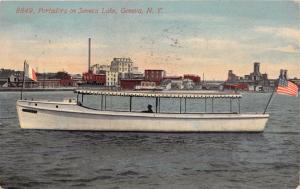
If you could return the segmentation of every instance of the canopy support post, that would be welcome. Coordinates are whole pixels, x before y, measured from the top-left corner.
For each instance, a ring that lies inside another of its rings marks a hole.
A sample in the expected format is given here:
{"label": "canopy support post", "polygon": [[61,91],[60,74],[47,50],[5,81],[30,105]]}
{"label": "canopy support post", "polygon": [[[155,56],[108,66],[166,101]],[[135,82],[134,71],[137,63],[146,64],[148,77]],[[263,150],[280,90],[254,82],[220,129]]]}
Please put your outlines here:
{"label": "canopy support post", "polygon": [[84,94],[82,92],[81,98],[82,96],[81,101],[83,104],[83,98]]}
{"label": "canopy support post", "polygon": [[232,98],[230,98],[230,114],[232,111]]}
{"label": "canopy support post", "polygon": [[182,107],[182,98],[180,98],[180,113],[181,115],[182,111],[181,109],[182,109],[181,105]]}
{"label": "canopy support post", "polygon": [[104,110],[106,110],[106,95],[104,95]]}
{"label": "canopy support post", "polygon": [[212,104],[211,102],[212,110],[212,114],[214,111],[214,98],[212,98]]}
{"label": "canopy support post", "polygon": [[184,98],[185,108],[184,114],[185,112],[186,114],[186,98]]}
{"label": "canopy support post", "polygon": [[78,104],[79,98],[79,93],[77,93],[77,98],[76,102],[77,100],[76,104]]}
{"label": "canopy support post", "polygon": [[238,109],[240,115],[240,98],[238,98]]}
{"label": "canopy support post", "polygon": [[155,111],[157,114],[158,110],[158,97],[156,97],[155,100],[155,108],[156,106]]}
{"label": "canopy support post", "polygon": [[205,104],[205,113],[207,110],[207,100],[205,96],[204,100]]}
{"label": "canopy support post", "polygon": [[101,110],[103,110],[103,93],[101,96]]}
{"label": "canopy support post", "polygon": [[130,113],[132,110],[132,96],[130,96],[130,101],[129,99],[130,103]]}

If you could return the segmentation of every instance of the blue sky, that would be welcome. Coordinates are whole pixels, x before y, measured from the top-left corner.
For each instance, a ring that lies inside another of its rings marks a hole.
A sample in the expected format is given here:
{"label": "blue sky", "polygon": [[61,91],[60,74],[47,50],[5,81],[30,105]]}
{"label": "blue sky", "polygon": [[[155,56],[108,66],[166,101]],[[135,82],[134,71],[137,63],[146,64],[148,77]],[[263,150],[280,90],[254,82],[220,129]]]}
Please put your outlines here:
{"label": "blue sky", "polygon": [[[261,62],[261,71],[269,73],[272,78],[277,77],[280,68],[285,68],[289,70],[289,75],[293,77],[300,77],[300,1],[240,1],[146,1],[80,2],[0,2],[0,41],[5,47],[0,52],[0,67],[20,69],[25,58],[40,71],[53,71],[64,70],[74,73],[81,73],[87,70],[87,38],[92,37],[92,64],[109,64],[113,57],[131,57],[139,68],[157,68],[166,69],[169,75],[177,75],[185,73],[205,74],[207,79],[226,79],[227,69],[233,69],[236,74],[241,75],[247,74],[252,71],[253,62]],[[39,8],[85,9],[115,9],[119,14],[44,14],[38,13]],[[134,9],[141,9],[145,12],[149,8],[156,10],[161,7],[161,14],[120,14],[121,8]],[[33,8],[36,14],[16,14],[16,8]]]}

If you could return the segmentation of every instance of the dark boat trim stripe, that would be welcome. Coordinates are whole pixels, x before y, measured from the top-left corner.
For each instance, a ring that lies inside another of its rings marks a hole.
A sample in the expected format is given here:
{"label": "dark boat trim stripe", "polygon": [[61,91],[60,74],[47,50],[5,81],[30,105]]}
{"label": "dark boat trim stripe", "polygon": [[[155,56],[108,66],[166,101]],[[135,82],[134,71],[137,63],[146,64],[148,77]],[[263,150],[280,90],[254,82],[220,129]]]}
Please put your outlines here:
{"label": "dark boat trim stripe", "polygon": [[34,113],[36,114],[37,112],[37,110],[28,109],[24,109],[24,107],[22,110],[23,112]]}

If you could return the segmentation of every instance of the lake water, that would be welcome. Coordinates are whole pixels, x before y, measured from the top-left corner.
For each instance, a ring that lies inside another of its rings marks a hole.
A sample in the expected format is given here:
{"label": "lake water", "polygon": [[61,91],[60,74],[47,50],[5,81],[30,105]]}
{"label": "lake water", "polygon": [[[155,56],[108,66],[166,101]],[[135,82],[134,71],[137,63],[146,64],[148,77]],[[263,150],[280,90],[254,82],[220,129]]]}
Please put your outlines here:
{"label": "lake water", "polygon": [[[109,188],[113,189],[124,188],[171,188],[225,189],[229,188],[262,189],[294,189],[298,184],[300,165],[300,98],[275,95],[269,110],[271,115],[265,133],[191,133],[187,134],[161,133],[132,133],[57,131],[31,130],[20,130],[15,107],[15,101],[20,97],[18,92],[0,92],[0,185],[6,188]],[[241,111],[262,112],[270,94],[243,94]],[[75,96],[72,92],[25,92],[25,98],[60,100],[64,98]],[[128,108],[126,99],[107,99],[107,107],[122,109]],[[201,111],[203,107],[203,102],[187,101],[187,111]],[[133,107],[138,110],[155,101],[135,98]],[[167,110],[178,111],[179,104],[175,101],[166,101],[161,104]],[[99,99],[84,100],[85,103],[97,106]],[[233,107],[234,111],[237,107],[236,102]],[[229,107],[223,104],[222,109]]]}

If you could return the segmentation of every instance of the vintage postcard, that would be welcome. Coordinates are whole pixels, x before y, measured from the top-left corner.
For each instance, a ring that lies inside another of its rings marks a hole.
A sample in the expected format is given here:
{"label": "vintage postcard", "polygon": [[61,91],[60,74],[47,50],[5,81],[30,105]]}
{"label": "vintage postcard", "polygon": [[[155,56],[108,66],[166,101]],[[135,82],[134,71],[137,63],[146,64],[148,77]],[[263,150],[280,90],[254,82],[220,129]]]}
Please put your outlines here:
{"label": "vintage postcard", "polygon": [[295,188],[299,185],[300,155],[300,101],[298,96],[300,83],[300,0],[280,1],[221,0],[205,1],[144,1],[0,1],[0,188],[102,188],[107,189],[140,188],[185,188],[189,189],[250,188],[276,189]]}

